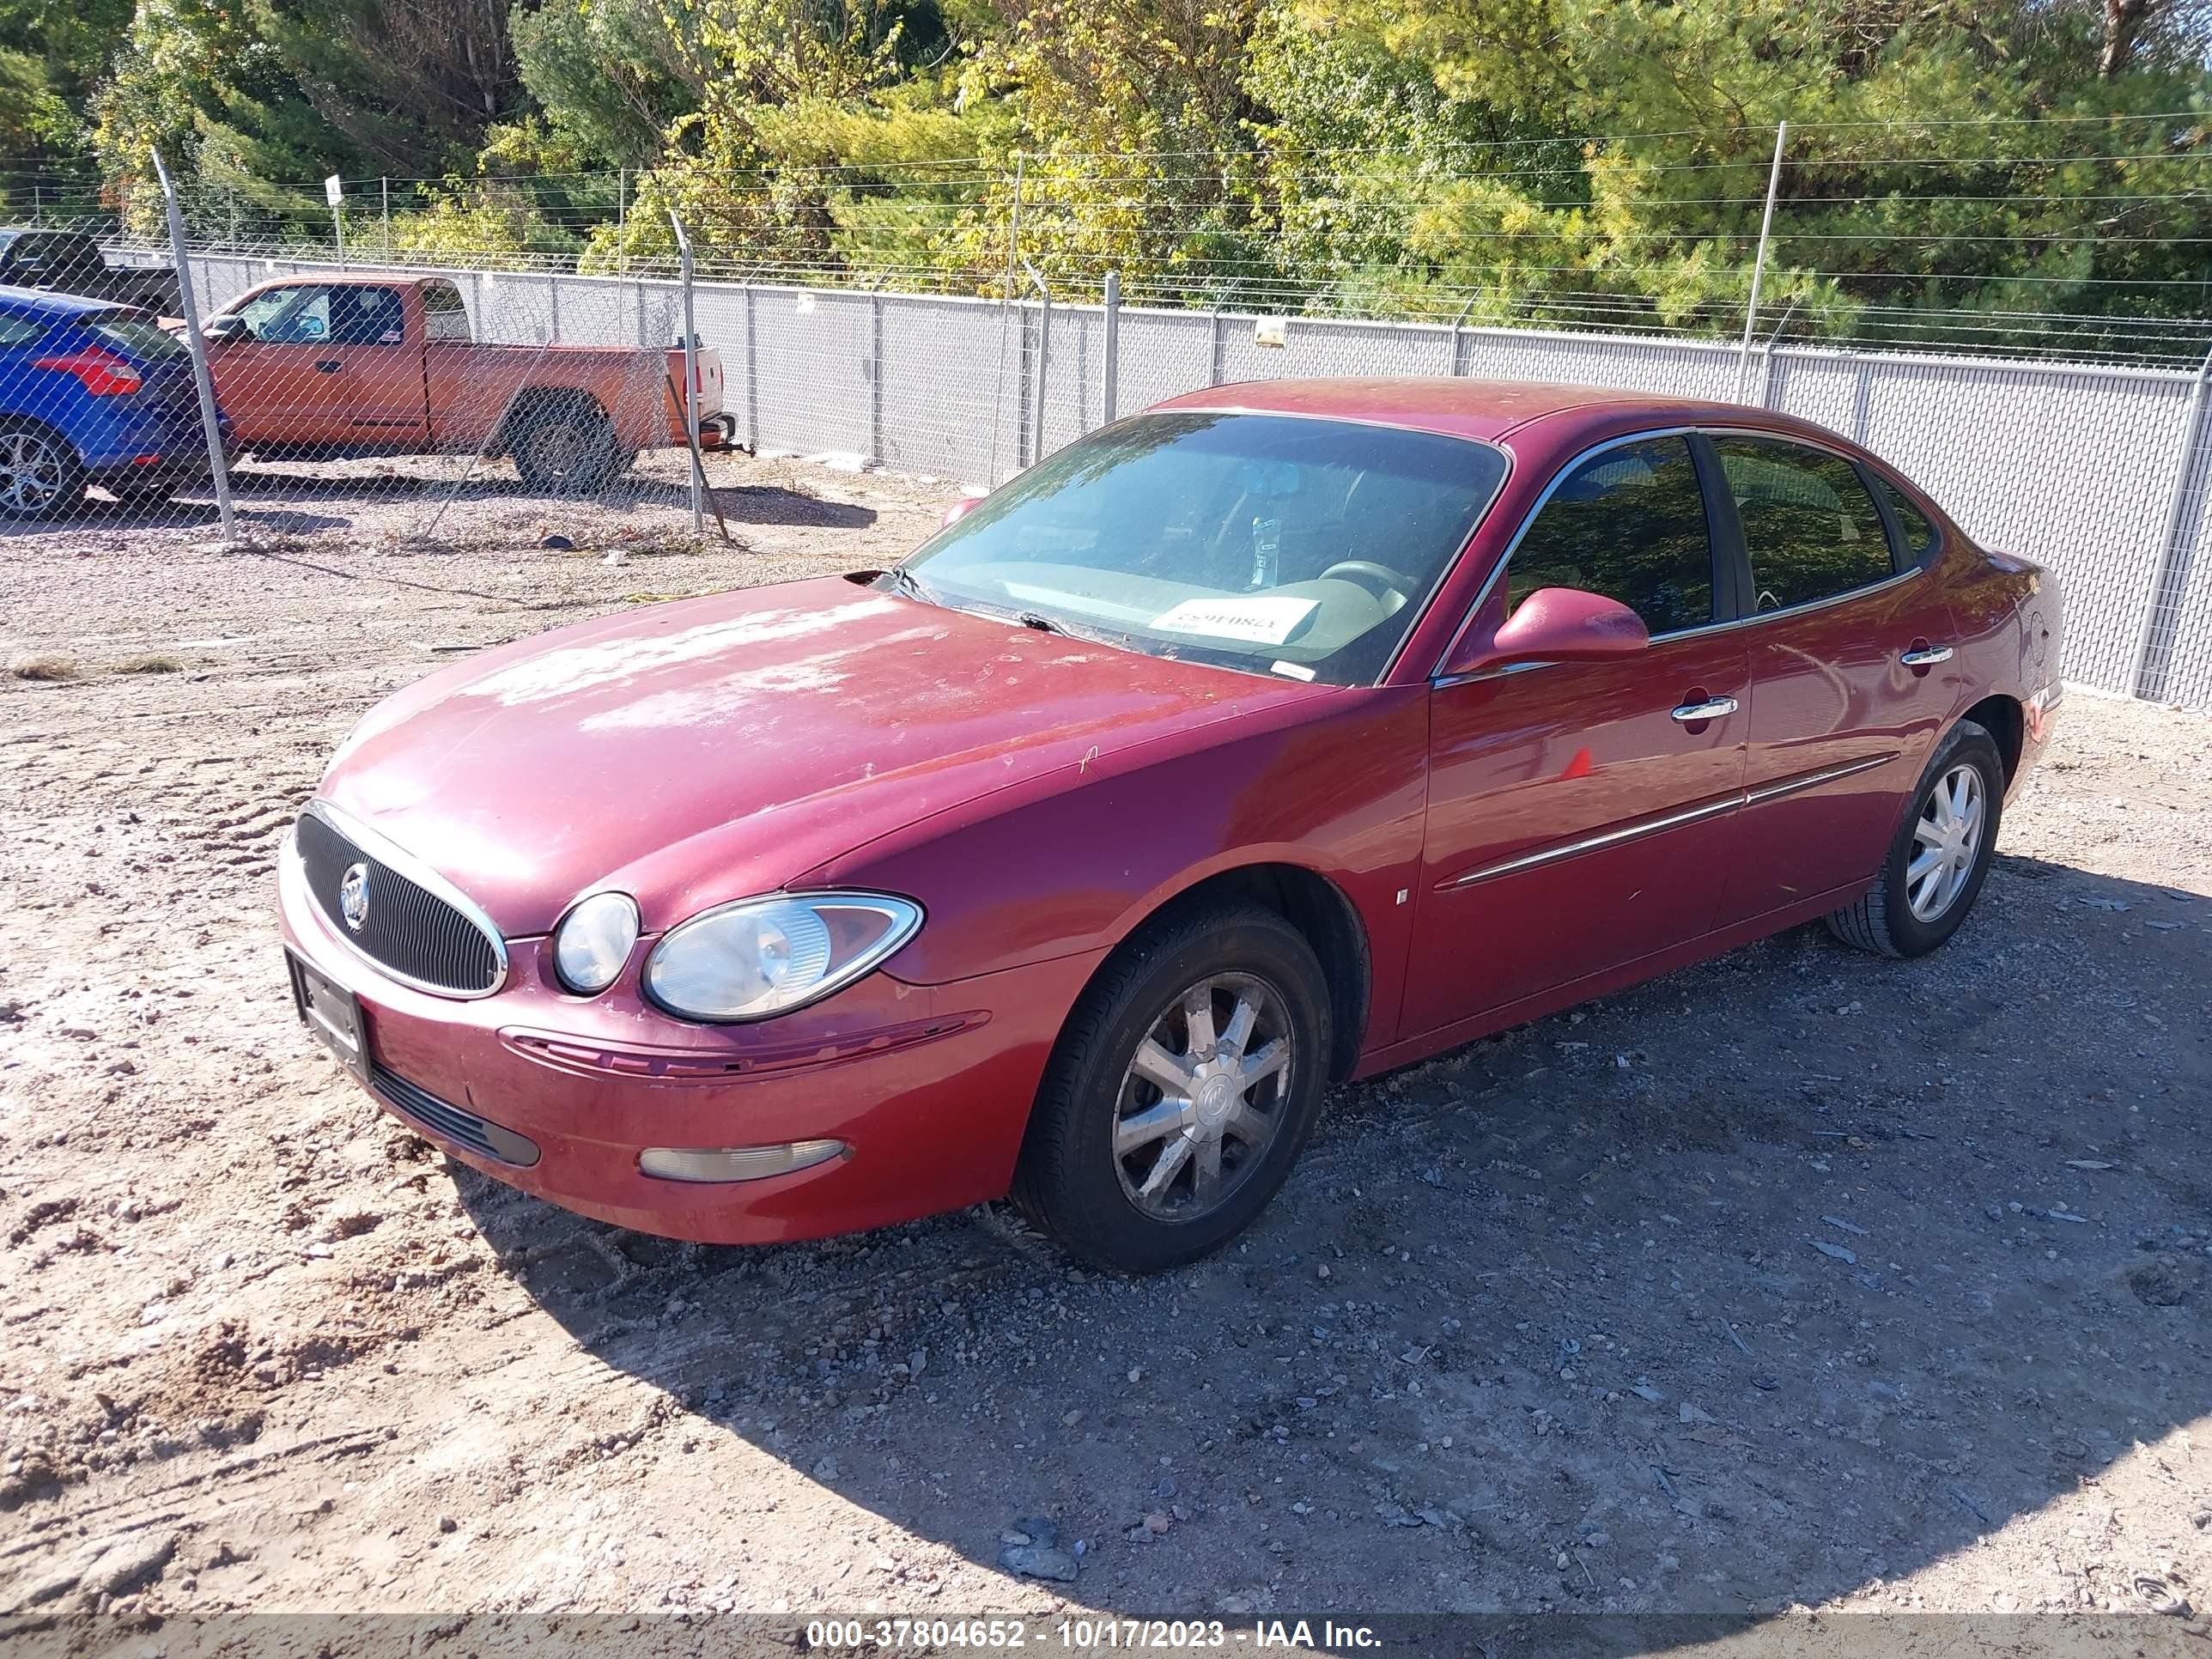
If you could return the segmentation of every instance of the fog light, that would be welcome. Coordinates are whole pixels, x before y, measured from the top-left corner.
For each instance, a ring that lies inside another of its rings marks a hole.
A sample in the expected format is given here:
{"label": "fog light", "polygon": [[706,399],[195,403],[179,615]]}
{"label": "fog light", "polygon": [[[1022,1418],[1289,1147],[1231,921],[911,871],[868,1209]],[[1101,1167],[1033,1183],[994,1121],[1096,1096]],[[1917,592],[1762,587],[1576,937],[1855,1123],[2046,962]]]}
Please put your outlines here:
{"label": "fog light", "polygon": [[762,1179],[806,1169],[840,1156],[848,1150],[844,1143],[832,1139],[813,1139],[778,1146],[731,1149],[696,1149],[647,1148],[640,1154],[639,1165],[644,1174],[663,1179],[695,1182],[732,1182]]}

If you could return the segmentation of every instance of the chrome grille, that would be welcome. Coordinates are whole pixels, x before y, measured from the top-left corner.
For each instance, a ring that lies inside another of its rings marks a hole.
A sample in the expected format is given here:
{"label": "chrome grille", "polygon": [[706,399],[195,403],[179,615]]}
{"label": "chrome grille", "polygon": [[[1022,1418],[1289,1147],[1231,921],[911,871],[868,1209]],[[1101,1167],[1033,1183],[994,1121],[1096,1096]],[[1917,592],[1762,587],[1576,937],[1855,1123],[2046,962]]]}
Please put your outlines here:
{"label": "chrome grille", "polygon": [[[504,974],[504,950],[495,935],[446,899],[362,848],[312,807],[297,825],[297,847],[307,890],[337,934],[366,957],[421,988],[465,996],[482,995],[497,988]],[[347,923],[340,895],[349,871],[358,864],[364,872],[368,902],[358,927]]]}

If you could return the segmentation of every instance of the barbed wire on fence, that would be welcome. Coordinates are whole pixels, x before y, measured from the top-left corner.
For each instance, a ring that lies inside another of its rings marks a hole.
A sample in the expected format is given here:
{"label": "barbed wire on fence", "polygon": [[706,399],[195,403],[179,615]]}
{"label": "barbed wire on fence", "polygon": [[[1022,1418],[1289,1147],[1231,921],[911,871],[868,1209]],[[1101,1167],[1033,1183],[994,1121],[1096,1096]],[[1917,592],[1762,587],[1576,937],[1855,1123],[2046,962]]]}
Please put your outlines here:
{"label": "barbed wire on fence", "polygon": [[[1651,162],[1685,192],[1644,202],[1654,216],[1598,233],[1576,221],[1606,187],[1586,155],[1534,165],[1525,144],[1486,172],[1393,173],[1406,152],[1351,152],[1381,177],[1313,158],[1270,157],[1267,189],[1199,198],[1184,187],[1221,183],[1173,155],[1058,161],[1054,176],[975,159],[686,178],[682,218],[696,242],[694,374],[684,368],[686,293],[660,188],[632,174],[354,182],[334,210],[320,185],[180,190],[181,252],[161,235],[158,191],[40,179],[21,222],[94,234],[113,260],[178,266],[210,324],[207,357],[243,532],[563,544],[612,557],[643,544],[695,544],[688,407],[702,412],[705,499],[730,477],[713,450],[762,447],[987,487],[1113,416],[1207,384],[1284,374],[1440,374],[1586,381],[1786,409],[1857,435],[1929,485],[1978,537],[2055,564],[2070,592],[2069,673],[2112,688],[2212,701],[2210,526],[2212,368],[2212,196],[2192,183],[2209,152],[2062,143],[1959,182],[1960,157],[1894,143],[1878,158],[1823,157],[1777,184],[1764,279],[1754,284],[1769,191],[1765,162]],[[127,330],[59,353],[43,408],[0,413],[0,495],[33,473],[101,526],[191,527],[211,511],[171,336]],[[126,397],[167,411],[129,442],[48,468],[15,441],[30,422],[62,430],[65,411]],[[1944,190],[1912,185],[1938,165],[1955,170]],[[2119,165],[2153,189],[2106,187]],[[1838,212],[1904,215],[1861,228]]]}
{"label": "barbed wire on fence", "polygon": [[[659,278],[676,274],[665,210],[672,204],[692,223],[703,279],[1011,298],[1009,278],[1027,260],[1062,298],[1097,300],[1111,270],[1131,303],[1376,319],[1443,320],[1726,338],[1748,308],[1770,185],[1778,191],[1759,302],[1790,312],[1790,338],[1899,349],[2193,365],[2212,338],[2212,193],[2199,171],[2212,157],[2197,113],[1806,124],[1789,143],[1772,179],[1747,129],[1676,130],[1386,146],[956,156],[708,171],[690,167],[342,181],[343,204],[333,212],[319,179],[189,186],[182,205],[196,246],[279,260],[336,255],[388,264]],[[37,222],[100,225],[119,247],[146,246],[153,199],[146,185],[0,167],[13,204],[33,193]]]}

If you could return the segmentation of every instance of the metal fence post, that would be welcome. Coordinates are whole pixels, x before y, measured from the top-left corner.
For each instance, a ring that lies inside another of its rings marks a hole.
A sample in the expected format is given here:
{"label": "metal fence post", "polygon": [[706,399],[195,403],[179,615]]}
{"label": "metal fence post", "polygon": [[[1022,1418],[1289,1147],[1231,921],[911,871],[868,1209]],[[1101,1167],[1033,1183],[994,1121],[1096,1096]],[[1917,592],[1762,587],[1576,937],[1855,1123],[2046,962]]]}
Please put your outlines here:
{"label": "metal fence post", "polygon": [[872,285],[870,294],[871,331],[868,378],[870,387],[870,460],[880,465],[884,456],[884,392],[883,381],[884,304],[881,290],[885,276],[880,274]]}
{"label": "metal fence post", "polygon": [[1463,343],[1466,322],[1476,302],[1478,295],[1471,294],[1451,325],[1450,343],[1451,358],[1450,374],[1454,377],[1464,377],[1468,373],[1463,354]]}
{"label": "metal fence post", "polygon": [[1102,351],[1102,424],[1112,422],[1116,417],[1118,387],[1119,318],[1121,301],[1121,280],[1119,271],[1109,271],[1104,279],[1103,314]]}
{"label": "metal fence post", "polygon": [[388,266],[392,261],[392,252],[391,202],[388,175],[380,178],[381,202],[382,239],[382,258]]}
{"label": "metal fence post", "polygon": [[1045,401],[1048,385],[1050,340],[1051,291],[1048,283],[1034,266],[1024,258],[1022,265],[1041,296],[1035,372],[1035,389],[1030,405],[1030,464],[1033,465],[1042,458],[1046,418]]}
{"label": "metal fence post", "polygon": [[745,330],[745,362],[748,452],[757,456],[761,439],[756,290],[749,284],[744,289]]}
{"label": "metal fence post", "polygon": [[669,217],[679,247],[683,308],[683,344],[684,371],[683,412],[688,434],[690,465],[690,501],[695,534],[703,541],[705,481],[700,459],[696,321],[694,305],[694,256],[691,243],[678,216],[672,210]]}
{"label": "metal fence post", "polygon": [[1758,304],[1774,215],[1787,131],[1787,121],[1779,122],[1747,309],[1746,321],[1738,360],[1735,401],[1741,402],[1755,325]]}
{"label": "metal fence post", "polygon": [[198,404],[223,538],[235,540],[234,514],[222,435],[220,418],[189,258],[185,228],[176,190],[158,149],[151,153],[164,197],[171,250],[179,278],[179,287],[188,345],[192,360]]}
{"label": "metal fence post", "polygon": [[2130,692],[2138,698],[2161,698],[2172,641],[2157,641],[2157,622],[2162,610],[2179,607],[2189,570],[2195,538],[2193,516],[2187,512],[2191,483],[2199,467],[2205,434],[2208,384],[2212,382],[2212,352],[2209,352],[2193,380],[2185,419],[2175,475],[2160,542],[2159,556],[2147,589],[2145,604],[2131,655]]}

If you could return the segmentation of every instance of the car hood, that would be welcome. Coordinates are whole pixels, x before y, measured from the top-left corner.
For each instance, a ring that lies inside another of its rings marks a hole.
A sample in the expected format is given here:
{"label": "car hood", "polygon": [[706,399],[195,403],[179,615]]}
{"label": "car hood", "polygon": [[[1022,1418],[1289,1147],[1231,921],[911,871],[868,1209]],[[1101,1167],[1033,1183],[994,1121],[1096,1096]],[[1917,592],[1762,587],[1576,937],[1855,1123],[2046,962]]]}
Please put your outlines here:
{"label": "car hood", "polygon": [[573,899],[605,885],[632,892],[652,933],[714,903],[781,887],[843,853],[916,820],[1060,768],[1073,780],[1103,755],[1330,690],[1156,658],[953,611],[831,578],[641,608],[500,647],[426,678],[374,708],[343,745],[319,793],[453,880],[512,938],[548,932]]}

